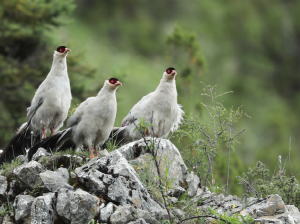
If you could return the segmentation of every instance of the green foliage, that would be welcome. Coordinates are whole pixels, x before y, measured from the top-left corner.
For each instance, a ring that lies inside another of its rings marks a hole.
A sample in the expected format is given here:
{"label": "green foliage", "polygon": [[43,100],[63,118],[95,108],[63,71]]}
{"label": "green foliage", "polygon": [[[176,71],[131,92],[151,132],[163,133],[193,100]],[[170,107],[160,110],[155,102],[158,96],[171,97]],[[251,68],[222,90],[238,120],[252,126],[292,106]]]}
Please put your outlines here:
{"label": "green foliage", "polygon": [[118,144],[117,145],[117,140],[112,138],[110,138],[106,143],[105,145],[108,152],[111,152],[120,147],[122,146]]}
{"label": "green foliage", "polygon": [[13,204],[14,203],[9,201],[9,196],[7,195],[7,191],[5,194],[6,196],[7,202],[2,204],[3,206],[2,210],[0,207],[0,215],[3,217],[7,214],[13,213],[14,211]]}
{"label": "green foliage", "polygon": [[222,101],[218,101],[218,98],[230,92],[219,94],[215,93],[217,86],[206,85],[203,89],[204,93],[202,95],[210,98],[211,102],[210,104],[201,103],[204,107],[209,115],[209,119],[204,121],[200,119],[198,115],[185,116],[185,118],[181,129],[177,133],[179,141],[185,138],[189,139],[191,143],[182,151],[185,162],[190,169],[194,170],[200,179],[201,183],[201,186],[207,186],[209,175],[213,180],[213,174],[212,165],[216,154],[224,148],[229,148],[229,150],[234,150],[234,145],[239,142],[235,138],[243,132],[238,133],[232,137],[231,134],[231,130],[233,123],[235,123],[244,115],[248,116],[244,111],[239,108],[235,109],[231,108],[227,108],[223,105]]}
{"label": "green foliage", "polygon": [[292,175],[287,175],[285,170],[279,166],[278,172],[273,175],[270,180],[266,180],[269,175],[269,171],[266,167],[262,162],[258,161],[256,165],[253,169],[249,167],[248,173],[243,173],[242,177],[238,177],[240,180],[240,184],[244,186],[244,191],[245,189],[244,196],[245,198],[249,197],[253,195],[263,198],[269,195],[276,194],[280,195],[285,204],[290,204],[294,205],[300,209],[300,190],[299,183],[295,176],[291,174]]}
{"label": "green foliage", "polygon": [[7,163],[3,163],[1,169],[0,168],[0,173],[5,176],[12,172],[13,170],[13,169],[22,164],[22,161],[18,159],[13,159],[11,162]]}
{"label": "green foliage", "polygon": [[144,133],[147,132],[149,127],[153,126],[152,124],[147,122],[145,119],[145,118],[140,117],[139,120],[139,122],[133,131],[134,131],[138,130],[140,133]]}
{"label": "green foliage", "polygon": [[[90,223],[90,224],[94,224],[95,222],[95,220],[93,218]],[[98,221],[97,224],[99,224]]]}
{"label": "green foliage", "polygon": [[[0,99],[1,112],[0,123],[0,145],[4,146],[12,136],[15,129],[26,121],[26,108],[30,106],[32,97],[37,88],[45,78],[50,69],[52,60],[52,53],[58,46],[71,44],[69,42],[61,43],[52,43],[46,34],[48,30],[52,30],[62,24],[60,15],[68,15],[74,10],[75,6],[72,0],[63,1],[55,0],[51,1],[43,0],[38,1],[24,0],[13,0],[9,1],[5,0],[0,0],[0,81],[1,96]],[[73,96],[81,100],[85,98],[87,91],[81,81],[84,78],[93,76],[94,72],[88,65],[82,62],[83,56],[80,52],[72,51],[68,57],[68,70],[72,87]]]}
{"label": "green foliage", "polygon": [[[213,215],[215,218],[216,223],[220,223],[237,224],[251,224],[255,221],[254,220],[250,215],[248,215],[245,217],[239,214],[235,214],[231,216],[227,216],[226,213],[222,214],[220,214],[216,211],[215,210],[210,208],[211,207],[207,207],[208,213],[209,214]],[[242,221],[239,220],[241,219]]]}
{"label": "green foliage", "polygon": [[195,33],[184,30],[177,24],[174,29],[172,34],[168,36],[166,43],[167,43],[166,52],[166,56],[169,62],[174,65],[176,70],[178,74],[176,78],[178,95],[178,102],[185,102],[184,107],[185,112],[191,112],[197,110],[199,113],[199,106],[196,101],[196,99],[192,100],[194,102],[188,102],[184,100],[189,96],[199,94],[199,88],[195,88],[194,83],[198,83],[202,80],[202,76],[206,70],[206,62],[201,52],[200,46]]}

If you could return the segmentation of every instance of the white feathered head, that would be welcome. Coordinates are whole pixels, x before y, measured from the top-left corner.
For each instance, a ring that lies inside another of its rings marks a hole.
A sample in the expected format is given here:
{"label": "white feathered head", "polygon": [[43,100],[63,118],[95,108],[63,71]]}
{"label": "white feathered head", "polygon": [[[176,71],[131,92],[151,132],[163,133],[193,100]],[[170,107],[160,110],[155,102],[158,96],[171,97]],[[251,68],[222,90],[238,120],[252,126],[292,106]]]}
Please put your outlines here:
{"label": "white feathered head", "polygon": [[163,74],[163,78],[168,79],[166,80],[171,80],[175,79],[175,78],[177,74],[177,71],[176,73],[175,68],[170,67],[168,68],[167,68],[165,72]]}
{"label": "white feathered head", "polygon": [[56,56],[65,57],[67,56],[69,51],[71,51],[70,49],[65,46],[59,46],[54,52],[54,53]]}

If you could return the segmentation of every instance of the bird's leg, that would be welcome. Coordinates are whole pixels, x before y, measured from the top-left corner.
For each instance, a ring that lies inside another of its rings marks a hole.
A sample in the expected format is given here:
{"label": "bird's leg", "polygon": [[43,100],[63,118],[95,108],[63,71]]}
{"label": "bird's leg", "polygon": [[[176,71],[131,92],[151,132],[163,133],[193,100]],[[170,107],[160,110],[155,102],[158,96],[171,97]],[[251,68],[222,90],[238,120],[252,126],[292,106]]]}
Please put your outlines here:
{"label": "bird's leg", "polygon": [[90,152],[90,158],[94,158],[95,156],[93,154],[92,150],[90,146],[88,146],[88,148]]}
{"label": "bird's leg", "polygon": [[94,146],[94,151],[96,155],[97,158],[98,156],[98,152],[96,146]]}
{"label": "bird's leg", "polygon": [[51,133],[51,137],[54,133],[54,132],[52,128],[50,129]]}
{"label": "bird's leg", "polygon": [[46,132],[45,129],[42,129],[43,133],[43,137],[45,140],[46,136]]}

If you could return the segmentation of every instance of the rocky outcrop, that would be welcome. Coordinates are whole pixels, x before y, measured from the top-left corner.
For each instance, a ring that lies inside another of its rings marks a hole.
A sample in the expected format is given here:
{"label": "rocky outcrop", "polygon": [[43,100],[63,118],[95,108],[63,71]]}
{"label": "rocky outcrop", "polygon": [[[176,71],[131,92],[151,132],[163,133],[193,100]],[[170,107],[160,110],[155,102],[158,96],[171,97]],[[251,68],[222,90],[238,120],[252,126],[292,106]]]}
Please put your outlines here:
{"label": "rocky outcrop", "polygon": [[[76,224],[89,223],[93,219],[100,223],[121,224],[125,223],[136,224],[158,224],[169,217],[164,205],[143,183],[136,170],[150,170],[153,176],[157,175],[157,171],[149,150],[150,138],[145,141],[141,140],[130,143],[110,153],[105,150],[101,153],[102,157],[88,160],[84,157],[71,155],[53,155],[40,148],[34,156],[34,160],[28,163],[26,156],[22,157],[23,164],[17,167],[7,176],[0,175],[0,212],[5,215],[0,218],[0,224],[19,224],[40,223],[51,224],[55,223]],[[256,223],[265,224],[269,223],[300,224],[300,212],[294,205],[285,205],[279,195],[271,195],[263,199],[249,198],[244,202],[235,196],[212,193],[199,188],[199,179],[193,172],[189,173],[178,150],[169,140],[161,139],[153,139],[157,150],[157,159],[160,165],[161,173],[165,173],[164,169],[169,166],[169,179],[173,181],[171,189],[166,193],[167,203],[169,203],[170,216],[177,221],[187,218],[188,214],[180,205],[180,196],[186,196],[192,199],[184,206],[190,209],[205,212],[211,208],[223,215],[231,216],[235,214],[239,214],[245,217],[249,215],[253,217]],[[7,199],[13,204],[13,212],[7,210]]]}

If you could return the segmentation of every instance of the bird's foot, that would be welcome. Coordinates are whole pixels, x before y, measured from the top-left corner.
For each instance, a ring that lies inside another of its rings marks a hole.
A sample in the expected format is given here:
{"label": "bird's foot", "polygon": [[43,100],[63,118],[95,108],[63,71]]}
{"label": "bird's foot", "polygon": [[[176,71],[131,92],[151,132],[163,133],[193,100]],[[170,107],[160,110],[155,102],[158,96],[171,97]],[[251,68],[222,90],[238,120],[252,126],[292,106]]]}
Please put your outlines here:
{"label": "bird's foot", "polygon": [[90,159],[91,159],[96,157],[94,155],[90,155]]}

